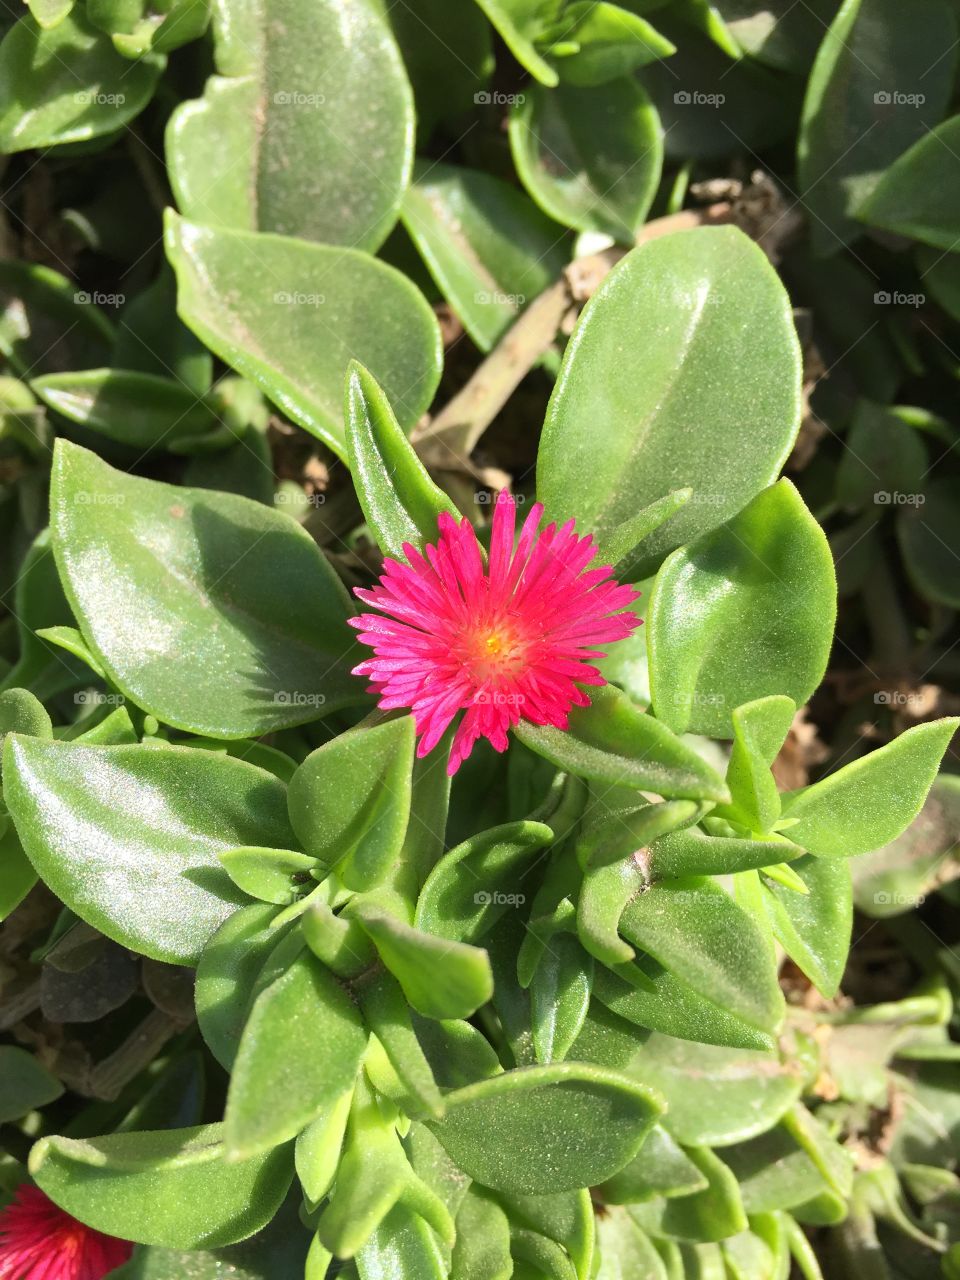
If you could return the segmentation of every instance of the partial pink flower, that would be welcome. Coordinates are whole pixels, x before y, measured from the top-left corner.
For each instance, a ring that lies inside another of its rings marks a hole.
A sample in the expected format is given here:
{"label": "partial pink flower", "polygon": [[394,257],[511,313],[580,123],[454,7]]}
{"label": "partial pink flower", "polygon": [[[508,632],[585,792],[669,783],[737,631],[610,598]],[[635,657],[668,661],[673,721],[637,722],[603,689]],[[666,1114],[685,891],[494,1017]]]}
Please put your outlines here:
{"label": "partial pink flower", "polygon": [[375,654],[353,670],[368,677],[382,709],[411,708],[419,735],[418,756],[432,751],[459,710],[465,712],[454,737],[448,770],[453,775],[480,737],[486,737],[497,751],[506,750],[508,729],[523,720],[566,729],[571,707],[590,703],[580,685],[604,685],[604,679],[591,660],[606,656],[598,647],[625,638],[640,622],[628,608],[639,594],[611,577],[611,566],[586,568],[596,553],[592,536],[577,537],[572,519],[558,529],[553,523],[538,533],[543,507],[536,503],[529,512],[514,549],[516,502],[504,491],[496,498],[487,566],[471,523],[440,514],[438,543],[426,546],[424,556],[408,543],[402,547],[407,563],[387,557],[379,584],[371,590],[355,589],[356,596],[382,613],[364,613],[351,620]]}
{"label": "partial pink flower", "polygon": [[20,1187],[13,1202],[0,1213],[0,1280],[100,1280],[118,1268],[130,1258],[134,1245],[103,1234],[79,1222],[57,1206],[38,1188],[26,1184]]}

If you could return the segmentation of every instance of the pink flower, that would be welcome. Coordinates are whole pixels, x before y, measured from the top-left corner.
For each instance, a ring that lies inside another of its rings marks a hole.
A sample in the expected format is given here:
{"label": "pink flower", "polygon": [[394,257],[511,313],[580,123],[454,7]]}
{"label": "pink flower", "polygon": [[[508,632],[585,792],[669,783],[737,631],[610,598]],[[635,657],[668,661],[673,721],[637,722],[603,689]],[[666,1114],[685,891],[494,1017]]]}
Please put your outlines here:
{"label": "pink flower", "polygon": [[454,737],[448,771],[454,774],[480,737],[487,737],[497,751],[506,750],[508,729],[522,720],[567,729],[570,708],[590,703],[579,685],[604,685],[604,679],[589,660],[605,656],[597,647],[625,638],[640,622],[627,608],[639,594],[611,578],[609,566],[586,569],[595,552],[592,536],[577,537],[572,519],[558,530],[553,523],[538,533],[543,506],[533,505],[514,548],[516,505],[512,496],[503,491],[497,496],[487,568],[471,523],[440,514],[438,543],[425,547],[426,558],[407,542],[403,547],[407,564],[387,557],[380,583],[372,590],[355,589],[357,597],[389,616],[367,612],[351,620],[375,654],[356,667],[354,673],[368,676],[382,709],[411,708],[420,737],[419,757],[433,749],[458,711],[466,711]]}
{"label": "pink flower", "polygon": [[129,1259],[133,1245],[100,1233],[79,1222],[58,1207],[40,1189],[25,1184],[19,1188],[15,1200],[0,1213],[0,1280],[101,1280]]}

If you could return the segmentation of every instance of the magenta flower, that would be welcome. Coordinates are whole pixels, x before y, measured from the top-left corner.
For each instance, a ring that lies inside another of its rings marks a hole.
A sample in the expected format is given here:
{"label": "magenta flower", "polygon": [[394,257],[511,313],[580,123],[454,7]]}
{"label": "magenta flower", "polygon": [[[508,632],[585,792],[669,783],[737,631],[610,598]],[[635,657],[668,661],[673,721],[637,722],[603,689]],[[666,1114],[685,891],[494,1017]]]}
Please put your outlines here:
{"label": "magenta flower", "polygon": [[610,577],[610,566],[586,568],[596,552],[592,536],[577,537],[572,519],[558,530],[553,523],[538,533],[543,506],[533,505],[514,548],[516,502],[504,491],[496,499],[487,569],[471,523],[440,514],[438,543],[425,547],[426,558],[408,543],[402,547],[408,564],[387,557],[380,583],[372,590],[355,589],[356,596],[386,614],[364,613],[351,620],[375,654],[353,670],[368,677],[382,709],[411,708],[420,738],[418,756],[432,751],[459,710],[466,711],[454,737],[448,772],[454,774],[480,737],[486,737],[497,751],[506,750],[508,729],[522,720],[567,729],[570,708],[590,703],[579,685],[604,685],[604,679],[590,660],[605,656],[597,647],[625,638],[640,622],[627,608],[639,594]]}
{"label": "magenta flower", "polygon": [[79,1222],[57,1206],[41,1190],[24,1184],[19,1188],[15,1200],[0,1213],[0,1280],[100,1280],[129,1260],[133,1245],[103,1234]]}

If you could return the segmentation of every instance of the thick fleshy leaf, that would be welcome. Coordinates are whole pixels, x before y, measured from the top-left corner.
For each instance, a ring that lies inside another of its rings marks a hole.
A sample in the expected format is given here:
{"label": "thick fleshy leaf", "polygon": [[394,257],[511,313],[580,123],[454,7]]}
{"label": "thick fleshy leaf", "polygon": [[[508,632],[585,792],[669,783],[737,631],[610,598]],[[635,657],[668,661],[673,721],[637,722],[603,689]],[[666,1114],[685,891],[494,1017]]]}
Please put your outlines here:
{"label": "thick fleshy leaf", "polygon": [[296,851],[245,846],[227,851],[219,855],[221,862],[234,884],[245,893],[261,901],[278,905],[289,905],[298,898],[303,891],[301,886],[294,878],[306,877],[317,865],[316,859]]}
{"label": "thick fleshy leaf", "polygon": [[11,820],[0,838],[0,922],[6,919],[26,897],[37,882],[37,874],[24,851],[15,827]]}
{"label": "thick fleshy leaf", "polygon": [[556,36],[557,42],[548,52],[553,55],[553,63],[563,83],[581,86],[597,86],[630,74],[635,69],[673,54],[677,47],[630,8],[602,0],[576,0],[566,6],[554,27],[547,32],[546,41]]}
{"label": "thick fleshy leaf", "polygon": [[[643,88],[628,75],[588,89],[565,85],[552,90],[533,84],[512,108],[510,123],[511,146],[517,171],[533,199],[557,222],[584,231],[597,231],[629,244],[646,217],[659,183],[663,159],[663,134],[657,112]],[[603,147],[596,146],[598,137],[605,139]]]}
{"label": "thick fleshy leaf", "polygon": [[39,265],[9,261],[0,264],[0,350],[16,371],[26,377],[36,376],[43,372],[89,367],[107,362],[116,336],[113,326],[88,294],[78,291],[73,283],[61,274]]}
{"label": "thick fleshy leaf", "polygon": [[705,1045],[654,1033],[639,1049],[630,1070],[662,1093],[668,1104],[662,1123],[668,1134],[685,1146],[723,1147],[765,1131],[793,1105],[805,1084],[803,1066],[779,1052],[762,1052]]}
{"label": "thick fleshy leaf", "polygon": [[359,1012],[350,996],[306,946],[283,973],[260,993],[250,1010],[232,1071],[224,1124],[224,1143],[231,1161],[267,1151],[295,1136],[351,1087],[368,1041]]}
{"label": "thick fleshy leaf", "polygon": [[54,26],[43,30],[32,14],[20,18],[0,43],[0,151],[7,154],[34,148],[83,141],[119,131],[147,105],[166,61],[161,55],[149,55],[132,64],[116,52],[109,37],[90,25],[81,8],[73,10]]}
{"label": "thick fleshy leaf", "polygon": [[102,368],[70,373],[54,374],[32,380],[31,386],[44,403],[65,417],[109,438],[141,450],[156,447],[170,448],[183,438],[201,436],[215,426],[214,414],[206,403],[181,383],[168,378],[120,369]]}
{"label": "thick fleshy leaf", "polygon": [[522,722],[514,731],[521,742],[559,768],[592,781],[645,790],[666,797],[718,800],[728,799],[727,789],[713,769],[694,751],[651,715],[644,714],[617,688],[608,686],[592,692],[590,705],[571,710],[568,730]]}
{"label": "thick fleshy leaf", "polygon": [[925,598],[956,608],[960,607],[960,587],[956,570],[960,543],[960,518],[956,498],[956,479],[951,477],[942,477],[927,483],[926,492],[909,495],[915,500],[898,513],[898,536],[907,571],[917,588]]}
{"label": "thick fleshy leaf", "polygon": [[[187,217],[206,225],[267,232],[373,251],[381,244],[395,221],[412,160],[414,121],[412,97],[402,61],[385,15],[376,0],[356,0],[346,8],[337,0],[284,0],[279,8],[258,0],[220,4],[216,49],[217,75],[208,80],[202,99],[184,102],[171,117],[166,140],[167,161],[179,208]],[[376,159],[368,152],[371,138],[376,138]]]}
{"label": "thick fleshy leaf", "polygon": [[853,914],[851,867],[845,860],[814,857],[807,855],[790,865],[807,887],[808,893],[802,894],[768,880],[765,900],[776,937],[790,957],[828,1000],[836,994],[845,968],[849,948]]}
{"label": "thick fleshy leaf", "polygon": [[812,213],[811,234],[815,250],[822,255],[835,253],[861,233],[854,216],[874,190],[885,169],[941,119],[951,92],[955,58],[951,52],[957,39],[957,23],[948,0],[918,0],[907,9],[896,0],[845,0],[819,49],[807,89],[798,146],[798,177],[805,205]]}
{"label": "thick fleshy leaf", "polygon": [[707,1147],[691,1147],[687,1154],[709,1183],[704,1190],[676,1198],[661,1198],[629,1207],[628,1212],[636,1224],[658,1236],[665,1235],[682,1241],[701,1242],[720,1241],[747,1229],[748,1225],[745,1209],[736,1179],[722,1160]]}
{"label": "thick fleshy leaf", "polygon": [[596,1280],[662,1280],[672,1280],[651,1240],[631,1218],[625,1209],[614,1205],[608,1207],[597,1223],[599,1264]]}
{"label": "thick fleshy leaf", "polygon": [[858,211],[861,220],[944,250],[955,250],[960,232],[960,215],[957,210],[960,188],[953,165],[943,160],[960,146],[960,116],[954,116],[924,134],[886,169],[870,196]]}
{"label": "thick fleshy leaf", "polygon": [[242,497],[168,485],[115,471],[94,454],[58,440],[51,494],[51,523],[55,555],[65,589],[87,643],[116,686],[137,705],[178,728],[218,738],[243,738],[309,720],[357,696],[357,684],[346,667],[351,642],[345,620],[349,607],[344,589],[311,537],[290,517]]}
{"label": "thick fleshy leaf", "polygon": [[604,1185],[602,1191],[604,1203],[629,1204],[649,1199],[659,1195],[668,1197],[689,1195],[708,1187],[708,1180],[664,1127],[658,1124],[651,1131],[637,1157]]}
{"label": "thick fleshy leaf", "polygon": [[621,917],[621,932],[636,947],[648,953],[696,990],[709,993],[709,998],[749,1024],[765,1031],[776,1031],[785,1011],[773,958],[755,921],[714,881],[707,878],[682,880],[661,882],[634,898]]}
{"label": "thick fleshy leaf", "polygon": [[0,693],[0,750],[7,734],[12,732],[49,739],[53,738],[53,728],[50,716],[40,700],[33,695],[29,690],[20,688],[9,688]]}
{"label": "thick fleshy leaf", "polygon": [[537,1195],[594,1185],[612,1175],[634,1156],[660,1111],[659,1098],[652,1090],[621,1075],[585,1064],[567,1063],[513,1070],[446,1095],[446,1117],[429,1125],[447,1151],[464,1171],[484,1185],[512,1194]]}
{"label": "thick fleshy leaf", "polygon": [[53,1102],[64,1093],[63,1085],[30,1053],[20,1047],[5,1045],[0,1047],[0,1123],[6,1124],[20,1119],[32,1111]]}
{"label": "thick fleshy leaf", "polygon": [[[364,975],[352,984],[352,993],[359,1003],[365,1022],[377,1039],[378,1044],[372,1044],[365,1057],[365,1069],[372,1082],[388,1096],[395,1097],[398,1104],[409,1117],[442,1116],[444,1106],[438,1085],[427,1057],[419,1042],[405,994],[399,983],[389,971],[378,969]],[[380,1072],[384,1080],[391,1074],[391,1089],[377,1085],[376,1072],[381,1057],[380,1049],[391,1071]],[[399,1081],[400,1089],[396,1089],[394,1081]]]}
{"label": "thick fleshy leaf", "polygon": [[424,1220],[399,1204],[392,1209],[377,1227],[357,1254],[356,1263],[359,1280],[446,1280],[449,1272],[436,1237]]}
{"label": "thick fleshy leaf", "polygon": [[581,1031],[589,1008],[594,964],[574,935],[557,933],[548,943],[535,971],[530,987],[533,1043],[538,1062],[544,1064],[563,1061]]}
{"label": "thick fleshy leaf", "polygon": [[452,1255],[452,1274],[462,1280],[510,1280],[514,1270],[510,1250],[510,1225],[505,1212],[493,1198],[483,1193],[481,1189],[471,1186],[461,1204],[456,1217],[457,1238]]}
{"label": "thick fleshy leaf", "polygon": [[44,881],[76,914],[124,946],[155,959],[182,964],[195,963],[207,939],[244,899],[219,863],[217,854],[241,844],[289,846],[294,838],[286,820],[285,789],[279,781],[259,768],[218,754],[181,747],[147,745],[100,747],[13,736],[5,745],[4,794],[26,852]]}
{"label": "thick fleshy leaf", "polygon": [[891,503],[894,493],[912,496],[915,505],[924,501],[916,496],[924,491],[928,467],[927,454],[921,432],[904,422],[897,414],[867,400],[860,400],[857,405],[846,437],[846,447],[836,471],[836,499],[848,510],[860,510]]}
{"label": "thick fleshy leaf", "polygon": [[715,837],[704,832],[700,827],[692,826],[660,838],[644,854],[642,860],[645,873],[649,880],[660,880],[695,875],[724,875],[778,864],[798,855],[798,850],[787,841],[754,839],[731,836]]}
{"label": "thick fleshy leaf", "polygon": [[43,1138],[31,1151],[30,1172],[42,1190],[69,1213],[103,1233],[145,1244],[184,1249],[221,1246],[245,1239],[270,1221],[283,1201],[293,1175],[292,1151],[285,1146],[245,1161],[226,1161],[220,1124],[187,1129],[117,1134],[82,1140],[60,1137]]}
{"label": "thick fleshy leaf", "polygon": [[409,820],[415,728],[411,717],[405,716],[367,728],[357,728],[336,737],[310,754],[297,770],[289,784],[288,799],[291,823],[305,849],[327,867],[333,868],[349,889],[368,890],[383,881],[400,853]]}
{"label": "thick fleshy leaf", "polygon": [[423,932],[386,913],[361,904],[356,910],[356,917],[375,945],[383,962],[398,980],[410,1005],[421,1015],[438,1019],[468,1018],[493,995],[493,981],[488,957],[482,949]]}
{"label": "thick fleshy leaf", "polygon": [[254,383],[297,423],[344,457],[346,452],[342,410],[344,382],[351,359],[362,362],[382,386],[404,429],[410,429],[428,406],[438,383],[442,359],[439,329],[435,317],[418,290],[396,270],[360,251],[310,243],[289,237],[199,226],[169,213],[166,238],[167,254],[178,279],[178,312],[183,320],[217,356]]}
{"label": "thick fleshy leaf", "polygon": [[780,815],[780,800],[777,785],[769,769],[784,743],[796,711],[796,703],[784,695],[775,694],[744,704],[732,712],[733,742],[726,780],[733,797],[729,812],[752,831],[768,833]]}
{"label": "thick fleshy leaf", "polygon": [[943,755],[960,723],[960,719],[948,718],[913,727],[893,741],[812,785],[784,796],[783,815],[798,821],[787,830],[790,839],[811,853],[827,856],[850,857],[876,849],[898,837],[919,813],[937,773]]}
{"label": "thick fleshy leaf", "polygon": [[347,456],[357,494],[369,528],[383,553],[397,558],[403,556],[403,544],[409,542],[420,550],[427,541],[437,541],[438,517],[444,511],[459,520],[461,514],[445,493],[434,484],[403,432],[384,393],[370,373],[360,364],[353,362],[348,373],[346,414]]}
{"label": "thick fleshy leaf", "polygon": [[598,533],[601,553],[622,522],[670,491],[690,486],[693,496],[672,519],[645,539],[635,553],[630,577],[649,576],[668,552],[721,525],[775,479],[797,435],[800,407],[800,357],[788,296],[762,251],[737,229],[707,228],[661,237],[629,253],[594,293],[573,334],[548,410],[537,463],[537,491],[554,519],[576,517],[582,528]]}
{"label": "thick fleshy leaf", "polygon": [[741,704],[772,695],[786,694],[802,706],[821,680],[830,654],[836,609],[836,584],[833,560],[826,537],[790,481],[784,480],[764,491],[726,525],[673,554],[660,569],[651,597],[646,626],[651,690],[657,717],[678,732],[690,731],[720,737],[733,737],[732,711]]}
{"label": "thick fleshy leaf", "polygon": [[537,43],[544,33],[547,23],[561,12],[563,0],[512,0],[475,0],[495,27],[514,57],[541,83],[549,86],[558,84],[557,74],[537,49]]}
{"label": "thick fleshy leaf", "polygon": [[404,224],[440,288],[480,350],[488,351],[529,303],[557,278],[570,257],[563,228],[548,218],[516,188],[482,171],[430,162],[421,165],[405,197],[402,213]]}
{"label": "thick fleshy leaf", "polygon": [[804,75],[808,70],[823,38],[825,29],[837,8],[837,0],[817,0],[798,6],[791,0],[713,0],[711,7],[720,14],[729,33],[745,53],[770,66]]}
{"label": "thick fleshy leaf", "polygon": [[540,822],[523,821],[503,825],[478,834],[450,851],[440,859],[426,881],[417,904],[416,923],[418,928],[439,937],[466,942],[479,942],[507,911],[524,905],[529,892],[524,874],[543,857],[541,850],[555,839],[553,829]]}

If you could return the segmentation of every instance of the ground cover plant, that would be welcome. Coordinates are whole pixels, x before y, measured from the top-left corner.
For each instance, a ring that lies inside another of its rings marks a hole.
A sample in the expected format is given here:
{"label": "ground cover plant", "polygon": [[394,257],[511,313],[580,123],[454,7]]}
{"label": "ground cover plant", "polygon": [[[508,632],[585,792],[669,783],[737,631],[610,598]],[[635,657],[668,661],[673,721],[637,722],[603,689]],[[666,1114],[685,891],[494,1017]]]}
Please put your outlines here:
{"label": "ground cover plant", "polygon": [[960,140],[954,0],[131,0],[34,0],[4,9],[0,45],[0,742],[0,1278],[17,1280],[869,1280],[960,1278],[958,1017],[960,568]]}

